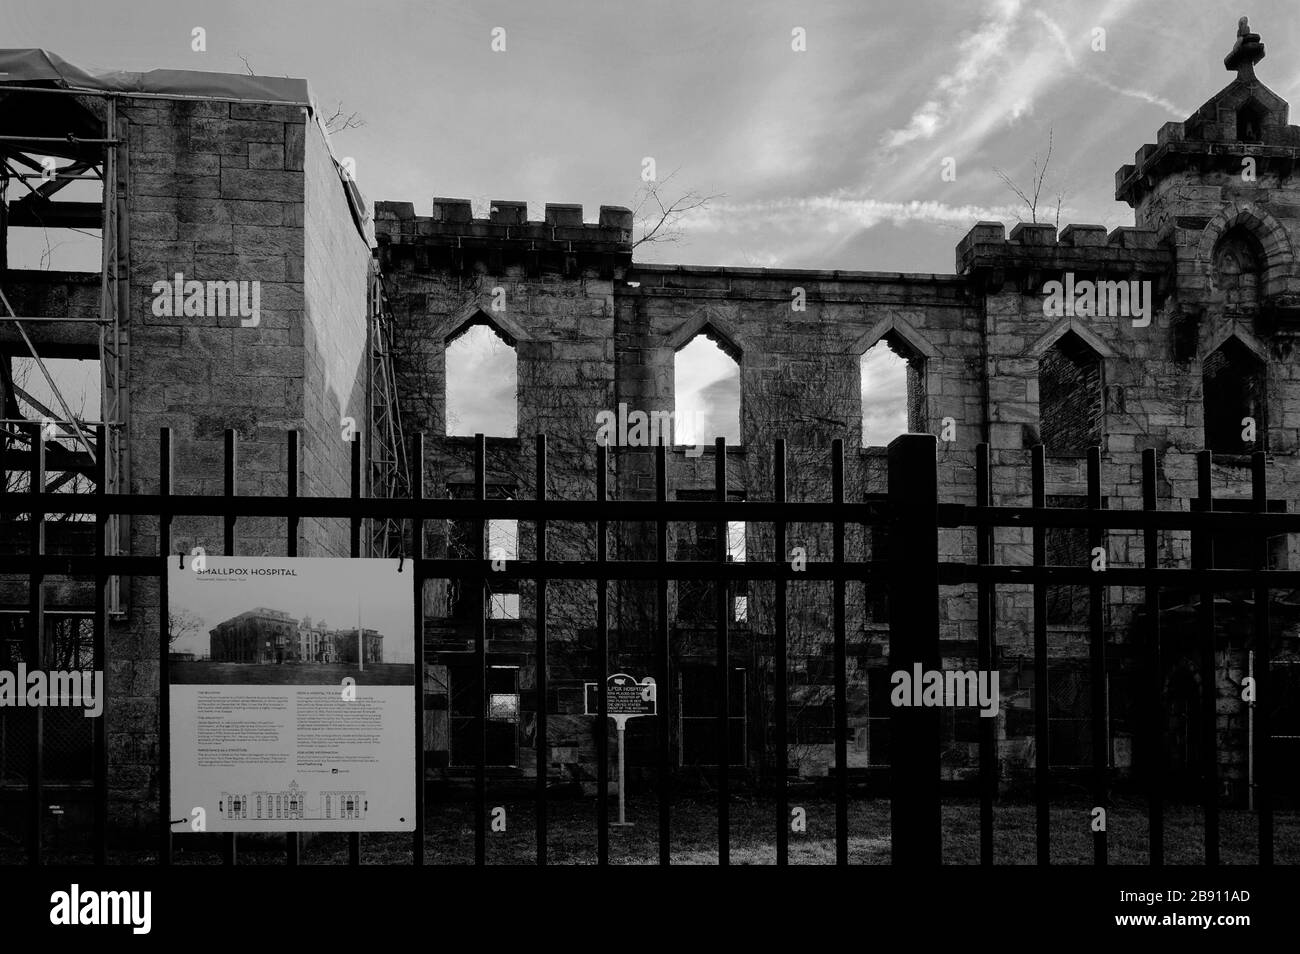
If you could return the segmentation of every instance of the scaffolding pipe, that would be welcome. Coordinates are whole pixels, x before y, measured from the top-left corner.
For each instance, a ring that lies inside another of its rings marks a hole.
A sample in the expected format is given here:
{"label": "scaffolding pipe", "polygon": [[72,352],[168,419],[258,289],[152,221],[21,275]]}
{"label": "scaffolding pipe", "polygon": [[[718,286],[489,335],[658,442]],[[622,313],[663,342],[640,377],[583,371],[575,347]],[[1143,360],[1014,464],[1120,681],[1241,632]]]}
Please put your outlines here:
{"label": "scaffolding pipe", "polygon": [[82,176],[76,175],[45,175],[41,173],[28,173],[12,172],[11,177],[22,179],[39,179],[45,181],[94,181],[98,182],[102,181],[102,177],[97,175]]}
{"label": "scaffolding pipe", "polygon": [[57,399],[66,419],[60,423],[67,423],[71,424],[80,443],[84,446],[92,461],[96,461],[95,451],[74,418],[61,392],[53,380],[21,322],[16,316],[2,288],[0,288],[0,298],[24,341],[53,394]]}
{"label": "scaffolding pipe", "polygon": [[84,144],[118,144],[119,140],[115,139],[80,138],[70,134],[64,137],[1,136],[0,142],[31,143],[51,143],[77,145]]}
{"label": "scaffolding pipe", "polygon": [[61,323],[112,324],[111,321],[101,318],[60,317],[56,316],[30,316],[0,315],[0,321],[32,322],[36,323],[47,322]]}
{"label": "scaffolding pipe", "polygon": [[[115,421],[125,421],[126,415],[122,411],[122,317],[126,312],[122,293],[125,289],[121,274],[122,230],[125,211],[117,178],[121,172],[117,160],[121,140],[117,138],[117,99],[110,97],[105,102],[105,134],[113,137],[112,144],[105,143],[103,162],[100,169],[104,182],[100,197],[104,204],[104,217],[100,229],[100,283],[99,370],[100,414]],[[101,493],[115,493],[121,485],[122,464],[121,428],[105,428],[103,432],[104,446],[99,449],[104,458],[100,473],[106,486],[100,488]],[[116,514],[103,523],[104,549],[110,556],[122,551],[122,521]],[[104,581],[108,583],[107,610],[111,613],[121,612],[121,577],[111,576]]]}
{"label": "scaffolding pipe", "polygon": [[[1254,811],[1256,806],[1255,775],[1255,742],[1254,738],[1255,716],[1255,702],[1253,698],[1248,704],[1247,716],[1248,720],[1247,758],[1248,770],[1248,807],[1250,811]],[[1248,667],[1247,674],[1254,686],[1254,667],[1255,651],[1251,649],[1248,653]]]}
{"label": "scaffolding pipe", "polygon": [[[126,146],[119,144],[104,147],[104,183],[102,194],[105,210],[104,227],[101,231],[101,251],[105,250],[111,236],[113,257],[105,259],[105,270],[102,277],[105,307],[111,306],[112,364],[111,407],[101,406],[101,414],[123,424],[104,431],[104,464],[101,471],[106,491],[117,492],[121,486],[124,467],[123,428],[128,415],[121,381],[125,366],[121,322],[129,312],[129,267],[123,269],[123,255],[129,255],[129,218],[124,184],[119,181],[125,170],[118,160],[125,157]],[[129,519],[113,514],[105,524],[107,554],[115,555],[129,549]],[[122,613],[121,576],[113,575],[108,578],[108,613]],[[106,99],[107,131],[112,137],[118,135],[117,97]],[[105,401],[110,393],[104,386],[106,365],[101,359],[101,387]],[[110,327],[100,325],[101,356]],[[107,317],[108,312],[101,310],[101,317]]]}

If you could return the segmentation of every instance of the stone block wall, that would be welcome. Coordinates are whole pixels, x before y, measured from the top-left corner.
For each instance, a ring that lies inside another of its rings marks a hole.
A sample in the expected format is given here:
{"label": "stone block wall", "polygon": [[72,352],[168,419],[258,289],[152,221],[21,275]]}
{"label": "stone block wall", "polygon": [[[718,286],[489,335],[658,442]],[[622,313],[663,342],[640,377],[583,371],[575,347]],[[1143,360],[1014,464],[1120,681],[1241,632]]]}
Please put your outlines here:
{"label": "stone block wall", "polygon": [[[160,428],[172,428],[174,493],[222,494],[224,431],[232,427],[238,435],[236,478],[240,495],[282,494],[287,486],[286,431],[301,431],[300,493],[347,494],[347,449],[340,439],[339,416],[365,417],[368,246],[352,220],[322,132],[302,105],[127,98],[118,107],[118,134],[125,142],[122,182],[125,193],[129,306],[123,318],[127,393],[124,480],[130,492],[157,492]],[[157,805],[158,583],[138,577],[124,582],[125,617],[110,627],[107,724],[113,823],[128,830],[152,820]],[[178,272],[185,280],[259,283],[259,323],[244,327],[239,315],[156,315],[154,282],[171,282]],[[237,524],[236,554],[284,554],[286,523],[280,518],[245,518]],[[180,517],[173,522],[173,553],[202,545],[211,555],[224,552],[220,520]],[[347,554],[347,529],[303,521],[298,546],[302,555]],[[158,549],[157,520],[138,516],[129,522],[129,553],[152,554]]]}
{"label": "stone block wall", "polygon": [[[305,364],[303,386],[294,396],[303,419],[301,493],[307,496],[342,496],[350,492],[350,448],[343,438],[343,418],[353,418],[358,432],[364,432],[368,421],[370,285],[372,252],[368,240],[359,231],[347,198],[348,183],[331,153],[320,122],[308,121],[301,129],[295,126],[287,141],[287,163],[302,167],[305,192],[301,210],[305,236],[300,278],[303,297],[302,358]],[[302,520],[300,553],[305,556],[348,556],[350,531],[345,521]]]}
{"label": "stone block wall", "polygon": [[[882,340],[911,359],[911,426],[955,438],[938,442],[941,496],[944,501],[974,503],[974,444],[990,442],[995,504],[1030,505],[1030,451],[1047,429],[1060,435],[1046,461],[1045,491],[1056,506],[1076,506],[1086,492],[1085,444],[1099,438],[1103,451],[1102,492],[1107,508],[1140,509],[1142,451],[1157,451],[1159,506],[1186,508],[1195,492],[1195,454],[1204,443],[1199,361],[1215,344],[1198,342],[1191,358],[1184,351],[1176,250],[1152,230],[1073,225],[1058,233],[1051,226],[980,224],[958,245],[958,276],[631,265],[604,279],[595,261],[584,272],[553,258],[550,272],[540,264],[549,247],[529,248],[550,224],[524,222],[517,203],[496,203],[492,219],[472,221],[463,203],[437,199],[431,219],[418,218],[409,204],[381,203],[378,213],[385,270],[399,288],[398,323],[409,331],[403,393],[418,395],[414,419],[442,430],[443,342],[469,320],[488,319],[515,342],[519,356],[519,437],[489,442],[489,479],[530,495],[533,438],[543,432],[551,439],[553,494],[570,499],[591,498],[597,411],[674,411],[674,355],[698,333],[710,336],[739,363],[741,445],[727,448],[727,493],[731,499],[772,500],[772,442],[786,438],[789,500],[830,500],[832,440],[844,440],[846,497],[854,501],[885,490],[884,449],[861,447],[860,358]],[[594,591],[576,585],[552,589],[560,649],[551,655],[557,735],[571,772],[590,774],[591,726],[581,712],[580,682],[594,677]],[[997,633],[1005,709],[998,726],[1000,757],[1009,777],[1032,766],[1032,589],[1006,585],[996,592]],[[809,582],[790,590],[792,711],[828,704],[831,586]],[[883,716],[868,687],[888,656],[888,628],[859,583],[849,586],[852,765],[879,765],[868,753],[872,720]],[[637,672],[653,671],[654,586],[626,582],[610,588],[612,666]],[[1063,316],[1044,309],[1046,286],[1067,276],[1073,281],[1150,283],[1151,322],[1130,314]],[[732,663],[752,672],[750,725],[763,726],[773,624],[771,586],[750,583],[747,621],[734,627]],[[1105,619],[1116,685],[1124,685],[1139,655],[1133,633],[1145,596],[1139,587],[1108,588]],[[945,666],[974,667],[977,629],[973,587],[945,587],[940,609]],[[1053,594],[1065,618],[1048,626],[1054,679],[1068,681],[1089,657],[1086,619],[1068,620],[1077,593]],[[709,499],[715,492],[715,453],[710,445],[697,457],[675,447],[667,454],[669,498]],[[625,499],[654,499],[655,459],[653,448],[612,448],[612,494]],[[430,493],[471,478],[470,440],[434,437],[426,446]],[[713,663],[712,634],[682,618],[670,587],[674,666]],[[532,598],[523,585],[520,623],[490,641],[519,661],[525,686],[531,683]],[[975,766],[976,735],[958,720],[947,728],[945,775],[964,778]],[[612,526],[613,558],[653,558],[653,526]],[[787,538],[813,561],[831,557],[831,534],[826,526],[791,524]],[[1005,563],[1032,563],[1032,534],[1009,527],[996,533],[995,559]],[[1141,534],[1115,532],[1106,538],[1110,566],[1140,566],[1145,559]],[[822,773],[834,756],[813,732],[792,747],[804,773]],[[1185,532],[1159,534],[1159,565],[1187,565],[1191,544]],[[1225,460],[1216,471],[1216,496],[1241,497],[1247,491],[1239,461]],[[942,558],[973,561],[974,532],[943,530]],[[553,535],[552,555],[591,556],[591,530]],[[436,620],[438,597],[429,600],[433,649],[466,649],[464,637]],[[1136,724],[1120,719],[1114,744],[1118,769],[1129,767]],[[749,558],[771,558],[771,527],[746,526]],[[1269,407],[1290,407],[1287,371],[1270,370]],[[854,526],[845,533],[848,558],[870,558],[873,538]],[[1279,495],[1288,494],[1294,468],[1288,457],[1269,470]],[[1289,417],[1269,412],[1269,440],[1284,446]],[[671,526],[670,559],[697,530],[688,524]],[[750,733],[750,766],[768,756],[761,731]],[[1075,553],[1079,544],[1053,533],[1051,554]],[[505,289],[507,308],[494,314],[487,301],[495,288]],[[585,363],[594,381],[584,389],[574,363]],[[521,556],[531,553],[531,530],[521,527]],[[1232,334],[1248,335],[1237,320],[1226,322]]]}
{"label": "stone block wall", "polygon": [[[596,414],[615,405],[614,290],[627,267],[631,225],[628,211],[602,206],[596,223],[584,223],[581,206],[547,205],[544,221],[528,222],[524,204],[497,200],[488,219],[472,219],[469,201],[437,198],[430,217],[417,216],[410,203],[378,202],[375,217],[380,266],[384,271],[394,334],[395,369],[406,432],[425,434],[425,494],[470,494],[473,482],[473,438],[446,436],[446,347],[468,324],[489,323],[515,348],[517,361],[517,436],[491,436],[487,443],[486,478],[490,491],[528,499],[535,495],[535,438],[544,433],[548,441],[547,496],[556,499],[591,499],[595,496]],[[574,774],[594,772],[590,719],[583,715],[582,682],[595,679],[595,585],[589,581],[555,581],[549,587],[551,658],[551,741]],[[521,620],[489,623],[489,664],[519,666],[524,710],[536,711],[535,672],[531,663],[533,584],[520,583]],[[447,591],[454,581],[432,580],[426,584],[426,649],[430,666],[442,666],[472,647],[473,624],[447,618]],[[564,524],[552,527],[547,550],[553,559],[594,559],[594,525]],[[438,557],[447,554],[450,526],[426,524],[426,551]],[[532,526],[519,526],[519,555],[527,560],[535,550]],[[431,728],[446,738],[440,722]],[[520,759],[532,759],[521,747]]]}

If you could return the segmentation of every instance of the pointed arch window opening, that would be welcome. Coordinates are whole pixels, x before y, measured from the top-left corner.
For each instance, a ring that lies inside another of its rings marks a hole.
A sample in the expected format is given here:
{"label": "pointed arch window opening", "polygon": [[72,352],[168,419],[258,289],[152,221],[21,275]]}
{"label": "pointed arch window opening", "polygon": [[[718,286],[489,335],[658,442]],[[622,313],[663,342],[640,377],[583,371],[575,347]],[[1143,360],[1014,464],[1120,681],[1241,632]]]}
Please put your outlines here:
{"label": "pointed arch window opening", "polygon": [[865,351],[859,359],[860,385],[862,408],[862,446],[867,447],[885,447],[896,437],[905,433],[924,433],[928,426],[926,408],[926,359],[897,334],[891,331]]}
{"label": "pointed arch window opening", "polygon": [[1104,386],[1102,357],[1073,331],[1068,331],[1049,347],[1039,359],[1038,378],[1039,402],[1039,437],[1048,456],[1069,457],[1085,455],[1089,447],[1102,444],[1104,429]]}
{"label": "pointed arch window opening", "polygon": [[741,350],[723,334],[707,324],[674,352],[674,369],[672,442],[674,446],[711,446],[717,437],[724,437],[728,446],[737,447],[742,444],[741,421]]}
{"label": "pointed arch window opening", "polygon": [[1212,278],[1215,295],[1225,309],[1243,311],[1257,308],[1260,304],[1266,259],[1262,243],[1252,230],[1240,224],[1227,230],[1215,244],[1211,261]]}
{"label": "pointed arch window opening", "polygon": [[489,437],[518,438],[518,356],[516,339],[496,324],[485,314],[479,311],[444,339],[446,436],[464,437],[482,433]]}
{"label": "pointed arch window opening", "polygon": [[[1230,338],[1202,362],[1202,374],[1205,440],[1206,448],[1218,454],[1233,457],[1267,449],[1267,369],[1263,362],[1248,348],[1235,338]],[[1245,440],[1253,432],[1254,440]]]}

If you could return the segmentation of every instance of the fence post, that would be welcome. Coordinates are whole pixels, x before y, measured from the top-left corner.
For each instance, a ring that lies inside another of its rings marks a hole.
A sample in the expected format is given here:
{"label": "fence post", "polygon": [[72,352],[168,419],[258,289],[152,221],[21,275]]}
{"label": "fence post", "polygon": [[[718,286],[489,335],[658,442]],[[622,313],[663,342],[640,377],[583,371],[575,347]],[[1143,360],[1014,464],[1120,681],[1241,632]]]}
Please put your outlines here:
{"label": "fence post", "polygon": [[[45,555],[45,528],[47,514],[34,502],[30,511],[29,552],[34,564],[29,577],[28,657],[33,671],[42,671],[45,665],[46,618],[45,609],[44,574],[36,560]],[[44,708],[32,708],[31,762],[28,780],[29,802],[28,863],[36,867],[44,864],[43,853],[44,797]],[[31,450],[28,490],[33,500],[46,490],[45,428],[39,423],[26,424]]]}
{"label": "fence post", "polygon": [[[938,598],[937,442],[933,435],[909,434],[896,438],[888,447],[888,492],[890,515],[888,536],[891,700],[897,674],[905,674],[908,689],[915,680],[917,665],[921,672],[940,669]],[[891,716],[891,806],[892,828],[891,858],[894,865],[927,866],[941,863],[942,851],[939,742],[940,712],[936,707],[894,705]]]}

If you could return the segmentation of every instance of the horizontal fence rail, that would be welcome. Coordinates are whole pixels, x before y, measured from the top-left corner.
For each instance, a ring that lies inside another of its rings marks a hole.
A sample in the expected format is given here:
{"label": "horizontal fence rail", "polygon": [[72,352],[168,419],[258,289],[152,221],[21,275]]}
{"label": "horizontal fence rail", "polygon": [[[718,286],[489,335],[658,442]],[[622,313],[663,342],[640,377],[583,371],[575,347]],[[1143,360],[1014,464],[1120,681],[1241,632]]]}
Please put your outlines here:
{"label": "horizontal fence rail", "polygon": [[[885,524],[892,510],[885,501],[843,504],[804,502],[671,500],[666,502],[632,500],[574,501],[374,498],[320,497],[259,496],[238,498],[238,506],[221,497],[178,494],[166,496],[169,511],[178,516],[224,517],[234,509],[239,517],[366,519],[486,519],[586,523],[602,519],[612,522],[655,522],[665,507],[671,508],[673,521],[707,522],[722,519],[772,523],[776,521],[832,524],[838,519],[861,525]],[[1157,511],[979,506],[949,503],[935,505],[937,528],[1000,527],[1096,528],[1106,530],[1135,530],[1156,529],[1274,535],[1300,532],[1300,513],[1263,511],[1239,512]],[[159,494],[73,496],[65,493],[37,493],[0,491],[0,512],[12,513],[33,511],[109,515],[158,515]]]}
{"label": "horizontal fence rail", "polygon": [[[1269,590],[1300,586],[1300,570],[1267,570],[1268,537],[1300,531],[1300,514],[1268,512],[1265,454],[1253,454],[1248,512],[1216,511],[1209,451],[1197,456],[1198,493],[1188,509],[1159,509],[1156,452],[1142,452],[1140,509],[1105,509],[1102,496],[1103,461],[1098,447],[1087,454],[1085,507],[1047,507],[1044,448],[1030,451],[1030,506],[995,506],[989,445],[977,445],[974,503],[940,502],[935,438],[906,434],[888,448],[888,491],[846,501],[843,441],[830,444],[830,502],[789,501],[785,440],[776,441],[771,461],[772,501],[728,500],[726,442],[715,442],[713,500],[669,500],[667,447],[655,447],[654,500],[611,499],[609,449],[597,447],[594,500],[549,500],[547,438],[535,439],[535,499],[489,500],[485,438],[474,440],[472,499],[425,497],[424,442],[415,440],[412,499],[363,498],[361,440],[351,442],[349,495],[311,498],[299,495],[299,434],[287,434],[288,481],[285,495],[249,497],[239,494],[236,432],[226,432],[221,495],[174,494],[171,432],[161,432],[157,494],[49,493],[41,429],[27,427],[28,451],[17,455],[0,441],[0,472],[23,463],[29,489],[0,493],[0,518],[26,539],[26,552],[0,556],[0,573],[28,578],[29,660],[43,662],[44,582],[61,575],[95,580],[94,665],[105,669],[106,584],[110,575],[159,579],[160,864],[172,861],[175,819],[168,818],[170,760],[166,569],[178,516],[219,517],[225,554],[236,554],[240,521],[264,516],[286,520],[286,554],[295,556],[303,518],[347,520],[350,556],[361,557],[364,520],[410,521],[411,537],[399,556],[411,575],[415,623],[417,815],[413,863],[425,860],[424,581],[459,578],[478,590],[472,657],[477,680],[474,859],[484,865],[488,855],[487,674],[489,580],[527,580],[535,583],[536,732],[536,861],[548,863],[548,582],[593,580],[597,712],[596,723],[596,861],[609,862],[607,676],[610,672],[609,585],[619,581],[654,581],[653,672],[660,692],[655,770],[659,862],[672,860],[671,722],[674,705],[670,581],[771,581],[774,609],[771,638],[776,753],[773,831],[777,864],[789,862],[789,583],[830,582],[833,730],[834,862],[849,863],[849,643],[846,631],[847,583],[884,584],[889,595],[889,670],[940,669],[940,586],[973,586],[979,668],[992,673],[999,655],[998,586],[1032,587],[1032,624],[1035,853],[1040,865],[1051,861],[1048,586],[1086,587],[1091,748],[1089,791],[1095,805],[1108,809],[1114,771],[1108,751],[1106,591],[1114,587],[1142,588],[1144,614],[1132,634],[1145,665],[1137,742],[1149,823],[1149,861],[1158,865],[1164,858],[1164,686],[1161,587],[1192,587],[1200,594],[1194,657],[1203,672],[1216,672],[1215,591],[1251,590],[1257,698],[1269,699]],[[939,720],[937,709],[896,707],[891,711],[892,862],[927,865],[942,861]],[[730,789],[732,621],[726,586],[714,587],[718,864],[731,861]],[[1202,679],[1198,709],[1206,769],[1202,787],[1206,862],[1218,864],[1220,844],[1216,679]],[[1142,537],[1140,566],[1048,565],[1047,532],[1055,527],[1086,530],[1090,552],[1105,551],[1109,532]],[[984,865],[994,862],[994,808],[999,780],[996,719],[980,719],[978,737],[979,858]],[[1268,705],[1253,708],[1255,734],[1266,741],[1252,762],[1260,864],[1273,861],[1273,810]],[[104,551],[105,526],[115,514],[159,517],[159,554],[109,555]],[[94,552],[82,556],[45,553],[47,514],[90,514],[97,529]],[[532,521],[536,556],[499,565],[484,549],[489,520]],[[42,863],[43,747],[38,710],[28,785],[28,861]],[[779,560],[727,560],[728,521],[771,525]],[[454,519],[473,523],[472,559],[431,558],[424,553],[426,524]],[[96,726],[93,843],[97,863],[107,857],[108,762],[102,719]],[[717,550],[711,559],[669,560],[670,523],[713,524]],[[788,558],[788,526],[797,523],[829,526],[831,556],[796,568]],[[611,559],[610,523],[643,522],[654,526],[654,559]],[[549,545],[563,522],[596,526],[595,559],[555,560]],[[1214,567],[1211,539],[1221,533],[1254,541],[1249,568]],[[846,559],[848,527],[882,528],[886,558]],[[1025,530],[1032,538],[1029,563],[997,563],[997,530]],[[1159,566],[1160,531],[1191,533],[1190,567]],[[974,561],[940,558],[941,531],[973,530]],[[1091,833],[1094,863],[1108,862],[1105,826]],[[300,860],[300,838],[290,833],[284,847],[290,865]],[[237,839],[222,837],[222,861],[237,863]],[[362,838],[349,836],[349,864],[361,862]]]}

